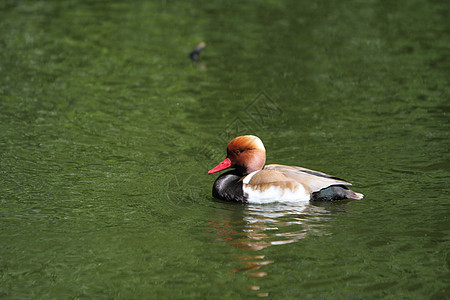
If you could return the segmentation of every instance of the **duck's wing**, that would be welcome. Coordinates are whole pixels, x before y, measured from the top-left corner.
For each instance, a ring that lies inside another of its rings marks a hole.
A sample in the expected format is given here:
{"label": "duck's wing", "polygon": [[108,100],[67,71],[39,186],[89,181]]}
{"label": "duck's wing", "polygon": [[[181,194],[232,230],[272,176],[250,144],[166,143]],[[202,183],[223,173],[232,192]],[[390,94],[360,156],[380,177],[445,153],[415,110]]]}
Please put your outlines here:
{"label": "duck's wing", "polygon": [[281,172],[287,179],[293,180],[309,188],[312,192],[316,192],[333,185],[350,185],[352,184],[342,179],[320,172],[300,167],[294,166],[288,166],[282,165],[272,164],[264,166],[264,170],[269,170]]}

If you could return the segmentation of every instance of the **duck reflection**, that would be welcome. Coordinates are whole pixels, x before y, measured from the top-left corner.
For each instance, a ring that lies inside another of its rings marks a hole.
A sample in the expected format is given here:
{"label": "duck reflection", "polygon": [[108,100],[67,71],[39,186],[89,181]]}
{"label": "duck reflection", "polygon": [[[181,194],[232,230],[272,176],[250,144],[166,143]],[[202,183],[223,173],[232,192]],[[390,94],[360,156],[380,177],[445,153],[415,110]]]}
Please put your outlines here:
{"label": "duck reflection", "polygon": [[[214,232],[216,237],[216,241],[224,241],[228,243],[233,247],[242,251],[244,255],[236,255],[241,267],[229,271],[233,273],[245,272],[248,277],[262,277],[267,276],[267,272],[262,268],[276,262],[259,253],[252,254],[246,251],[259,251],[272,246],[279,246],[297,242],[311,234],[327,234],[326,229],[326,220],[328,215],[330,215],[330,211],[326,205],[318,205],[311,203],[298,203],[294,204],[276,204],[235,206],[227,208],[222,220],[210,223],[214,228]],[[249,290],[260,290],[260,287],[256,285],[248,286]],[[263,297],[267,296],[267,293],[259,293],[258,296]]]}
{"label": "duck reflection", "polygon": [[243,222],[241,230],[245,233],[244,237],[233,239],[233,247],[245,250],[261,250],[269,246],[282,245],[296,242],[304,238],[312,231],[317,231],[324,226],[321,221],[328,211],[321,207],[312,205],[308,203],[294,205],[290,204],[256,205],[248,205],[243,211]]}

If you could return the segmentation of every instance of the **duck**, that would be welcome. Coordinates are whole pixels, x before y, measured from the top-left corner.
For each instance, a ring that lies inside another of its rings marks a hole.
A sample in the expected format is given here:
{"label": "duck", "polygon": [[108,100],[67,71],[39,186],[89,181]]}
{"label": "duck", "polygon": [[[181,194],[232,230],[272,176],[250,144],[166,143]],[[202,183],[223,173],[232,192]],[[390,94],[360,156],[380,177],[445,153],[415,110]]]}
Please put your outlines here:
{"label": "duck", "polygon": [[252,135],[245,135],[234,138],[228,145],[226,158],[215,167],[207,172],[211,174],[228,169],[230,170],[220,175],[214,182],[212,193],[213,197],[220,200],[245,203],[259,204],[279,202],[288,202],[327,201],[347,199],[361,200],[365,195],[352,191],[347,187],[352,184],[344,180],[325,173],[301,167],[276,164],[266,165],[266,151],[264,145],[259,137]]}

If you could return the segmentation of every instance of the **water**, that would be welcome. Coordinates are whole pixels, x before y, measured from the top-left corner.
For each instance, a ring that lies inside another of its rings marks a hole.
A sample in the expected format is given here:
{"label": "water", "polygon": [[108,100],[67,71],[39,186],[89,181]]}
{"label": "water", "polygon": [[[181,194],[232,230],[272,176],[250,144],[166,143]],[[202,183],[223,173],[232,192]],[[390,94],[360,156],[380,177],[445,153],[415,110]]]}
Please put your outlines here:
{"label": "water", "polygon": [[[215,298],[230,299],[254,297],[305,299],[374,298],[449,299],[449,157],[448,153],[449,71],[448,4],[444,1],[353,1],[341,2],[317,1],[178,2],[28,1],[6,0],[0,3],[0,171],[1,226],[0,245],[0,297],[7,299],[52,298]],[[265,143],[269,163],[300,165],[344,178],[354,183],[354,190],[366,194],[364,200],[299,205],[239,205],[212,200],[211,189],[215,177],[205,173],[224,158],[226,143],[238,134],[257,134]],[[189,61],[188,53],[203,40],[207,45],[197,64]]]}

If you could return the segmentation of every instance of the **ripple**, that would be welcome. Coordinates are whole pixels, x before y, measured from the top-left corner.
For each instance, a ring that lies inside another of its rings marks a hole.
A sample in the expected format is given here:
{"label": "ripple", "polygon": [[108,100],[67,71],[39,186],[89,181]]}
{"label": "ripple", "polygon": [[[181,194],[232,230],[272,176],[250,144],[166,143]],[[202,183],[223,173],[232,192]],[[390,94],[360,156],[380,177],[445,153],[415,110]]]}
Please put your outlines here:
{"label": "ripple", "polygon": [[[326,205],[317,205],[308,203],[284,204],[249,205],[231,207],[235,209],[228,210],[229,214],[222,215],[220,220],[209,221],[209,232],[215,233],[214,242],[225,242],[243,254],[232,255],[239,263],[239,267],[229,271],[231,273],[244,273],[247,277],[256,279],[268,276],[269,270],[264,267],[277,263],[259,251],[274,246],[279,247],[298,242],[312,234],[319,235],[327,234],[327,220],[330,215],[330,211]],[[266,293],[260,290],[260,285],[250,284],[246,290],[258,291],[257,297],[265,297]]]}

